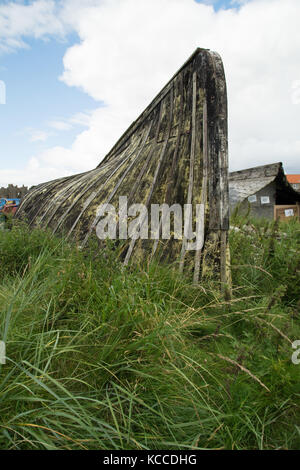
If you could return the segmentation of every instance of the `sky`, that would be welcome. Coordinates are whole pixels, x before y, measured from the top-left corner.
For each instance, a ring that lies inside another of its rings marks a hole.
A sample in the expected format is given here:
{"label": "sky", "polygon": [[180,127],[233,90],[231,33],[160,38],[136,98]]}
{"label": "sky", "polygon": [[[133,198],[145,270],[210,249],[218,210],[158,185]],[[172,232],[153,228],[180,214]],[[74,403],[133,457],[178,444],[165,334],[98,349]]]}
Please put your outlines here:
{"label": "sky", "polygon": [[120,136],[139,115],[198,46],[219,52],[223,60],[227,80],[229,112],[229,158],[230,170],[237,170],[253,166],[282,161],[287,174],[300,172],[300,0],[64,0],[0,1],[0,187],[10,183],[30,186],[59,177],[89,170],[97,166]]}

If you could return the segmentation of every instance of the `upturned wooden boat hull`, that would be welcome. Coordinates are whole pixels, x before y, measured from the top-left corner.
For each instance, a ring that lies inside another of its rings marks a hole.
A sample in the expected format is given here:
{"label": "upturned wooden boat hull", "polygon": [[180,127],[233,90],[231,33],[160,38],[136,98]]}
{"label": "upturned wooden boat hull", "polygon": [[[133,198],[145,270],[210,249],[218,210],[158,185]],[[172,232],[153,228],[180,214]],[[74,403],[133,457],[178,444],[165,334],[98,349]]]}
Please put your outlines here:
{"label": "upturned wooden boat hull", "polygon": [[164,261],[178,264],[180,270],[188,269],[193,272],[194,281],[198,282],[202,277],[210,276],[226,285],[229,281],[229,267],[228,232],[229,224],[228,179],[227,106],[226,84],[222,62],[219,54],[203,49],[197,49],[194,53],[119,140],[97,168],[88,172],[45,183],[33,188],[24,199],[17,215],[32,224],[51,229],[54,233],[62,231],[71,237],[77,238],[84,247],[90,236],[95,233],[100,218],[97,212],[100,204],[118,205],[119,196],[127,196],[128,204],[141,203],[150,209],[151,204],[181,204],[203,205],[204,209],[201,222],[203,241],[199,249],[187,251],[187,239],[177,240],[173,236],[168,240],[128,240],[124,245],[124,264],[128,263],[137,258],[154,256]]}

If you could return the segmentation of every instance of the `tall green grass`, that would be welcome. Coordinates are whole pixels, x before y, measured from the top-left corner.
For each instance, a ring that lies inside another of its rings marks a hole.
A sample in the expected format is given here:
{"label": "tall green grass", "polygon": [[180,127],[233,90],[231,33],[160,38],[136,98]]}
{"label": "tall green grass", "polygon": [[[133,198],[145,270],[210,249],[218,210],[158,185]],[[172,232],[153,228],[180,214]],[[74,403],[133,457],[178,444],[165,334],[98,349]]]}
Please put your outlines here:
{"label": "tall green grass", "polygon": [[75,246],[38,229],[32,231],[22,224],[0,234],[0,339],[6,342],[8,362],[0,368],[0,449],[300,449],[300,366],[292,363],[292,341],[300,339],[299,294],[299,255],[300,223],[281,225],[251,221],[247,218],[234,218],[230,235],[233,284],[233,298],[227,302],[213,284],[194,286],[170,267],[153,264],[147,267],[123,268],[113,246],[104,252],[93,242],[84,253]]}

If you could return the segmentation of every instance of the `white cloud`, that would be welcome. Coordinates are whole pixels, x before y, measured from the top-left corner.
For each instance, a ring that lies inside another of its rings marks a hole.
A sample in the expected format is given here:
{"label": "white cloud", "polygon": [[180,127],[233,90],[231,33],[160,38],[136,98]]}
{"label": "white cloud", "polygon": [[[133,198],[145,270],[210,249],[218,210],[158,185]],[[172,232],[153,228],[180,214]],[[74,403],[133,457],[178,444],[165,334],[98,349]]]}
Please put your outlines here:
{"label": "white cloud", "polygon": [[79,112],[72,116],[69,120],[70,123],[74,125],[77,125],[85,127],[89,127],[91,120],[92,111],[88,111],[86,112]]}
{"label": "white cloud", "polygon": [[218,51],[223,59],[228,84],[229,112],[230,162],[232,170],[282,160],[289,172],[298,171],[300,156],[299,131],[299,120],[300,105],[293,104],[292,94],[295,81],[300,80],[300,35],[298,21],[300,14],[300,0],[253,0],[236,8],[214,12],[213,7],[197,3],[193,0],[89,0],[82,2],[75,0],[65,0],[56,21],[70,24],[77,32],[81,41],[67,50],[64,59],[64,71],[61,78],[67,85],[79,87],[96,100],[106,104],[84,119],[89,128],[79,134],[70,148],[55,147],[35,156],[39,169],[34,177],[24,168],[23,175],[24,180],[49,180],[50,175],[60,176],[90,169],[97,165],[114,143],[194,50],[198,46]]}
{"label": "white cloud", "polygon": [[27,47],[25,40],[26,37],[43,38],[50,35],[54,35],[63,37],[66,31],[66,24],[59,17],[57,13],[58,11],[57,3],[53,0],[38,0],[27,5],[19,2],[11,2],[0,5],[0,52],[11,52],[18,48]]}
{"label": "white cloud", "polygon": [[50,127],[56,130],[60,131],[64,131],[69,130],[72,128],[71,124],[65,121],[61,120],[54,120],[56,121],[51,121],[48,123],[49,127]]}
{"label": "white cloud", "polygon": [[34,130],[29,132],[31,133],[30,139],[30,142],[45,142],[48,138],[50,134],[44,131]]}
{"label": "white cloud", "polygon": [[252,0],[231,0],[230,4],[234,6],[237,5],[243,5],[251,1]]}
{"label": "white cloud", "polygon": [[10,183],[16,184],[20,186],[24,184],[30,187],[30,186],[38,184],[42,181],[49,181],[59,177],[67,176],[71,172],[64,166],[63,168],[57,166],[51,165],[51,162],[46,165],[42,163],[40,158],[32,157],[28,162],[24,168],[20,169],[11,169],[1,170],[0,175],[0,186],[6,186]]}
{"label": "white cloud", "polygon": [[51,121],[48,122],[48,126],[58,131],[67,131],[71,129],[76,126],[87,127],[89,127],[91,120],[91,116],[92,112],[91,111],[88,111],[84,112],[79,112],[68,118],[63,118],[55,119]]}

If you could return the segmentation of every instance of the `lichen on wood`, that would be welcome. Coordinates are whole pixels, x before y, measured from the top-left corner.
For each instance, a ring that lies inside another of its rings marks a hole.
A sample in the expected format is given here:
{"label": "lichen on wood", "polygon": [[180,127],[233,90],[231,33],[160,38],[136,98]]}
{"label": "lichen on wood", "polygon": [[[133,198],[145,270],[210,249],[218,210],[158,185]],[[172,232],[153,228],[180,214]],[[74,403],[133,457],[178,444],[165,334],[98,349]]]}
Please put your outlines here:
{"label": "lichen on wood", "polygon": [[173,237],[169,240],[129,240],[123,251],[125,264],[132,262],[138,257],[153,258],[176,264],[181,271],[188,270],[193,273],[194,282],[200,282],[204,275],[219,280],[224,284],[229,283],[228,252],[229,207],[228,201],[227,101],[225,76],[220,56],[214,52],[198,48],[189,59],[117,142],[97,168],[88,172],[42,184],[32,189],[25,198],[18,213],[18,217],[26,218],[30,224],[50,228],[54,233],[62,231],[70,237],[78,238],[82,246],[86,244],[100,221],[97,211],[100,204],[112,204],[117,208],[119,196],[128,196],[128,205],[141,202],[150,210],[151,204],[179,204],[183,207],[187,203],[204,205],[201,223],[203,246],[193,252],[186,250],[187,239],[177,240]]}

